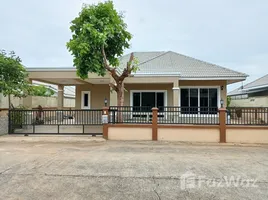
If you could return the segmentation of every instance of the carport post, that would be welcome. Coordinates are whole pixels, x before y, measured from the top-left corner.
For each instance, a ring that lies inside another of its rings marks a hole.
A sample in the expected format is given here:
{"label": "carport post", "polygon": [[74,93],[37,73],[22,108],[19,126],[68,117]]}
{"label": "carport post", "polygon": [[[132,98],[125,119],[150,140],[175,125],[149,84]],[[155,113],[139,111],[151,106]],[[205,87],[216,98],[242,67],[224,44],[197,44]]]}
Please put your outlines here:
{"label": "carport post", "polygon": [[157,130],[158,132],[157,128],[158,118],[157,120],[158,116],[158,108],[152,108],[152,140],[157,141],[158,139],[158,135]]}
{"label": "carport post", "polygon": [[109,116],[109,107],[103,107],[103,110],[102,115],[105,116],[105,114],[108,118],[108,121],[106,122],[105,123],[103,119],[103,137],[104,139],[108,139],[108,130]]}
{"label": "carport post", "polygon": [[219,111],[219,121],[220,137],[220,143],[226,143],[226,109],[224,108],[220,108]]}

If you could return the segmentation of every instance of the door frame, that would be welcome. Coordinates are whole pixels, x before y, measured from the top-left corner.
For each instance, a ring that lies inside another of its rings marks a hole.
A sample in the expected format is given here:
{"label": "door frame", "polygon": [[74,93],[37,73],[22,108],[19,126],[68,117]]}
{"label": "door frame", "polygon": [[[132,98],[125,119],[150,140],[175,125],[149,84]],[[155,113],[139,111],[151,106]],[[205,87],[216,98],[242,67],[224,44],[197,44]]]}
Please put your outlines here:
{"label": "door frame", "polygon": [[[91,91],[81,91],[81,109],[90,109],[91,105]],[[84,105],[83,107],[84,103],[84,94],[88,94],[88,106],[85,107]]]}

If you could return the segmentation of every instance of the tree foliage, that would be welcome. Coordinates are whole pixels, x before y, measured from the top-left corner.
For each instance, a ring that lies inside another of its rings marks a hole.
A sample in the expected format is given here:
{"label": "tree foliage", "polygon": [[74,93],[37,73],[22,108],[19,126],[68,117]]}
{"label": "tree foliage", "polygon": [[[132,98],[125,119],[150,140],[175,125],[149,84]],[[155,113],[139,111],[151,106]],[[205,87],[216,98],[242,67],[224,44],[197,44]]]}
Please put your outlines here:
{"label": "tree foliage", "polygon": [[49,97],[55,94],[54,90],[51,89],[46,87],[47,86],[42,85],[38,85],[36,86],[31,86],[33,87],[32,90],[32,96],[40,96]]}
{"label": "tree foliage", "polygon": [[133,64],[134,57],[132,53],[126,67],[123,69],[120,75],[116,69],[119,65],[119,58],[124,53],[124,49],[129,48],[130,44],[131,34],[126,30],[127,26],[123,20],[123,14],[116,11],[112,1],[108,1],[103,3],[99,3],[96,5],[83,5],[82,9],[78,16],[71,23],[70,28],[73,34],[71,40],[67,43],[67,47],[74,57],[73,61],[74,65],[77,69],[77,75],[84,79],[88,77],[88,72],[97,74],[100,76],[104,76],[108,70],[109,72],[117,84],[110,83],[111,88],[116,91],[118,95],[118,99],[123,103],[123,98],[124,88],[123,83],[124,79],[130,75],[132,71],[138,70]]}
{"label": "tree foliage", "polygon": [[9,95],[13,95],[16,97],[24,97],[30,94],[32,90],[31,86],[28,81],[27,79],[28,75],[25,69],[21,63],[21,59],[12,51],[9,53],[5,53],[7,52],[3,50],[1,51],[0,52],[0,93],[1,93],[5,96]]}

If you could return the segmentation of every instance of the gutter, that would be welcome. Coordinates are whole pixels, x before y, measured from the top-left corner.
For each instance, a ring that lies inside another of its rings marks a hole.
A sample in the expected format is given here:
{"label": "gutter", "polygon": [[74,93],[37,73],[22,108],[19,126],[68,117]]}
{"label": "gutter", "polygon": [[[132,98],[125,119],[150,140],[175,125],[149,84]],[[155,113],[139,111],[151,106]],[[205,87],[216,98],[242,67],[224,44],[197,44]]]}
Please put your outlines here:
{"label": "gutter", "polygon": [[63,68],[26,68],[26,71],[29,72],[49,72],[53,71],[57,72],[55,71],[61,72],[65,71],[67,72],[71,71],[70,72],[76,71],[76,68],[72,67],[66,67],[68,68],[64,67],[66,68],[61,67]]}

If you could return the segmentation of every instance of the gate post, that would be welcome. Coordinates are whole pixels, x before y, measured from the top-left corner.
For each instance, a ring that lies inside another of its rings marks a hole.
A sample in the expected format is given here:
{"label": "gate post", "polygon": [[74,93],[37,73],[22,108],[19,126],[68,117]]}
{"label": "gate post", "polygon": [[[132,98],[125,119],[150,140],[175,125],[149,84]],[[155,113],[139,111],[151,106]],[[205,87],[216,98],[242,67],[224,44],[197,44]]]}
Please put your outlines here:
{"label": "gate post", "polygon": [[103,107],[102,115],[107,115],[108,117],[108,121],[104,123],[103,124],[103,138],[107,140],[108,138],[108,130],[109,116],[109,107]]}
{"label": "gate post", "polygon": [[220,137],[220,143],[226,143],[226,109],[224,108],[220,108],[219,111],[219,121]]}
{"label": "gate post", "polygon": [[157,130],[158,126],[157,128],[158,120],[158,108],[152,108],[152,140],[157,141],[158,139],[158,135],[157,131],[159,130]]}

